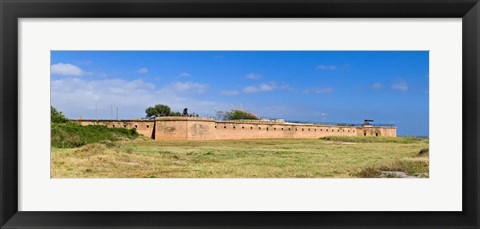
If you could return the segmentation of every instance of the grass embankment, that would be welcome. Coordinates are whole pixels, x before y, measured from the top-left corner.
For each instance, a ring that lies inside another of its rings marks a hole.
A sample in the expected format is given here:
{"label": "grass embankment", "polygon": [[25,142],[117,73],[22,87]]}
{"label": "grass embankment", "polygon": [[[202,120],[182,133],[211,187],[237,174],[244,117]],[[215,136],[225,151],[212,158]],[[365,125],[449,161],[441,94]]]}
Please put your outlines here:
{"label": "grass embankment", "polygon": [[128,177],[159,178],[167,177],[218,178],[226,177],[235,178],[269,178],[280,177],[284,178],[337,177],[379,177],[383,171],[402,171],[409,175],[421,174],[428,177],[428,156],[417,156],[420,150],[428,148],[428,139],[410,138],[385,138],[353,137],[330,137],[322,139],[261,139],[239,140],[199,141],[157,141],[146,139],[138,139],[129,141],[109,142],[90,144],[79,148],[63,149],[52,147],[52,177],[111,177],[124,178]]}
{"label": "grass embankment", "polygon": [[[419,150],[416,156],[403,158],[393,161],[389,161],[364,168],[355,174],[355,176],[363,178],[371,178],[384,176],[385,177],[395,177],[395,173],[388,173],[391,172],[401,172],[407,174],[405,175],[420,177],[427,177],[429,170],[429,161],[428,144],[427,147]],[[399,137],[395,138],[387,137],[357,137],[334,136],[321,139],[346,142],[367,143],[384,143],[407,144],[419,143],[424,142],[428,142],[428,140],[424,138],[408,137]]]}
{"label": "grass embankment", "polygon": [[96,143],[103,141],[116,141],[126,139],[133,139],[139,136],[135,129],[115,128],[108,128],[104,126],[96,125],[86,126],[82,126],[78,124],[70,122],[64,123],[52,123],[51,128],[51,146],[59,148],[66,148],[79,147],[87,144]]}

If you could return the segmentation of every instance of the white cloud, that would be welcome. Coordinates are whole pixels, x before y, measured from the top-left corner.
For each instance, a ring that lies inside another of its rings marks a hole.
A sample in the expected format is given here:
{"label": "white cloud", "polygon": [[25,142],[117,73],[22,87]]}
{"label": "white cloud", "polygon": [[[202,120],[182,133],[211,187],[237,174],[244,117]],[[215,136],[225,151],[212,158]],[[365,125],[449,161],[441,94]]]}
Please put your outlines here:
{"label": "white cloud", "polygon": [[137,70],[137,73],[144,74],[146,74],[150,71],[146,68],[141,68]]}
{"label": "white cloud", "polygon": [[276,90],[283,90],[288,89],[291,87],[287,84],[283,84],[285,83],[279,84],[275,82],[269,82],[267,83],[263,83],[258,85],[254,85],[248,86],[243,88],[243,92],[248,94],[252,93],[263,92],[268,92]]}
{"label": "white cloud", "polygon": [[190,73],[186,72],[183,72],[178,75],[181,77],[191,77],[192,75]]}
{"label": "white cloud", "polygon": [[317,67],[316,65],[316,70],[336,70],[337,68],[336,66],[332,65],[318,65]]}
{"label": "white cloud", "polygon": [[238,95],[240,92],[237,90],[225,90],[221,92],[222,95],[229,96]]}
{"label": "white cloud", "polygon": [[334,89],[331,87],[327,87],[323,88],[318,88],[308,89],[303,91],[305,95],[306,94],[330,94],[334,92]]}
{"label": "white cloud", "polygon": [[85,80],[81,78],[63,78],[58,80],[52,80],[51,95],[52,101],[52,105],[65,113],[70,118],[77,118],[81,115],[86,119],[98,117],[100,119],[105,119],[112,118],[111,109],[113,105],[113,118],[115,118],[115,109],[118,105],[120,119],[126,119],[143,117],[145,108],[157,104],[164,104],[168,105],[175,111],[180,111],[187,106],[190,111],[204,115],[207,114],[214,114],[214,108],[219,107],[225,107],[227,105],[211,101],[199,100],[190,95],[188,92],[198,93],[205,90],[206,84],[202,84],[191,82],[171,84],[161,88],[157,88],[154,84],[139,79],[133,80],[111,79]]}
{"label": "white cloud", "polygon": [[392,86],[392,89],[403,91],[407,91],[409,88],[409,87],[406,81],[402,79],[397,79]]}
{"label": "white cloud", "polygon": [[177,91],[184,92],[192,92],[196,93],[201,94],[206,92],[208,88],[208,84],[204,84],[188,81],[186,82],[177,82],[174,84],[173,85],[173,89]]}
{"label": "white cloud", "polygon": [[85,72],[79,67],[71,64],[65,63],[59,63],[51,65],[51,74],[53,75],[72,76],[81,76],[85,74]]}
{"label": "white cloud", "polygon": [[384,87],[382,83],[381,83],[378,82],[373,84],[372,83],[371,88],[376,89],[382,89]]}
{"label": "white cloud", "polygon": [[257,80],[261,79],[262,77],[262,75],[255,73],[248,73],[250,74],[246,74],[244,77],[248,79]]}

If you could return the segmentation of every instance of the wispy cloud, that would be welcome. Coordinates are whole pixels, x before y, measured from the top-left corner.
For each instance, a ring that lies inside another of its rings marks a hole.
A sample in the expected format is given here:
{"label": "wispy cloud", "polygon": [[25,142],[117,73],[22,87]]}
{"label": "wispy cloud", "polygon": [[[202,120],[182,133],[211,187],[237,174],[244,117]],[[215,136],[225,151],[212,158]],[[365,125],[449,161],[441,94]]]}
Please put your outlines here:
{"label": "wispy cloud", "polygon": [[268,82],[269,83],[264,83],[256,85],[253,85],[247,86],[243,88],[243,92],[247,94],[262,92],[268,92],[278,90],[285,90],[290,88],[290,86],[289,85],[284,83]]}
{"label": "wispy cloud", "polygon": [[192,75],[190,73],[186,72],[182,72],[178,75],[181,77],[191,77]]}
{"label": "wispy cloud", "polygon": [[144,68],[146,67],[142,68],[141,68],[137,70],[137,73],[143,74],[147,74],[149,72],[148,68]]}
{"label": "wispy cloud", "polygon": [[371,86],[372,89],[376,89],[376,90],[384,88],[384,85],[382,83],[378,82],[377,83],[373,83]]}
{"label": "wispy cloud", "polygon": [[302,92],[305,94],[330,94],[334,92],[334,89],[331,87],[325,87],[323,88],[317,88],[307,89]]}
{"label": "wispy cloud", "polygon": [[208,88],[208,84],[196,83],[197,82],[188,81],[186,82],[177,82],[172,85],[172,88],[177,91],[184,92],[194,92],[192,93],[202,94],[206,92]]}
{"label": "wispy cloud", "polygon": [[51,65],[51,73],[52,75],[71,76],[81,76],[85,74],[87,72],[85,72],[79,67],[75,65],[67,63],[59,63]]}
{"label": "wispy cloud", "polygon": [[254,80],[258,80],[262,78],[262,75],[255,73],[248,73],[250,74],[246,74],[244,77],[248,79]]}
{"label": "wispy cloud", "polygon": [[214,107],[222,107],[226,105],[212,101],[196,99],[188,95],[192,93],[205,92],[207,85],[193,82],[179,82],[159,88],[153,84],[140,79],[133,80],[115,79],[101,79],[87,80],[83,78],[73,77],[68,77],[56,80],[52,80],[51,95],[52,93],[52,105],[58,108],[71,118],[77,118],[82,115],[85,118],[94,118],[96,115],[96,104],[98,104],[98,118],[112,118],[111,113],[111,106],[115,107],[119,106],[119,118],[130,118],[141,117],[145,115],[144,111],[146,107],[158,104],[166,104],[172,107],[173,110],[180,111],[185,107],[194,112],[204,114],[214,114]]}
{"label": "wispy cloud", "polygon": [[401,79],[397,79],[397,81],[396,79],[392,86],[392,89],[403,91],[407,91],[409,88],[408,84],[405,80]]}
{"label": "wispy cloud", "polygon": [[240,91],[236,90],[223,90],[221,93],[221,95],[230,96],[232,96],[240,94]]}
{"label": "wispy cloud", "polygon": [[337,66],[333,65],[317,65],[315,69],[318,70],[336,70],[337,68]]}

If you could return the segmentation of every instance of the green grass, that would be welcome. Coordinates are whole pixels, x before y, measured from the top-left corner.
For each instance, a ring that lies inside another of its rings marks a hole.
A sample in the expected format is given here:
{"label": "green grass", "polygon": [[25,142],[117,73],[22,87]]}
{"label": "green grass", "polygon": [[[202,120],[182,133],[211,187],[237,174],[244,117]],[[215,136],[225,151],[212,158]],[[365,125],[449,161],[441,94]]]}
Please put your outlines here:
{"label": "green grass", "polygon": [[103,141],[116,141],[124,139],[133,139],[139,136],[135,129],[115,128],[107,128],[107,127],[98,125],[82,126],[78,124],[70,122],[65,123],[52,123],[51,128],[51,143],[52,147],[63,148],[68,148],[79,147],[88,144],[95,143]]}
{"label": "green grass", "polygon": [[419,151],[428,147],[428,139],[398,138],[379,138],[373,142],[370,138],[360,137],[339,138],[335,137],[322,139],[261,139],[239,140],[191,141],[158,141],[142,138],[131,140],[91,144],[78,148],[64,149],[53,147],[51,156],[52,162],[52,177],[110,177],[123,178],[130,177],[153,178],[166,178],[170,177],[181,178],[320,178],[347,177],[378,177],[382,171],[402,171],[410,175],[421,173],[428,177],[428,156],[418,156]]}
{"label": "green grass", "polygon": [[336,141],[345,142],[366,143],[398,143],[409,144],[419,142],[428,142],[428,139],[424,138],[410,137],[388,137],[366,136],[356,137],[348,136],[329,136],[331,137],[326,137],[320,138],[324,140]]}

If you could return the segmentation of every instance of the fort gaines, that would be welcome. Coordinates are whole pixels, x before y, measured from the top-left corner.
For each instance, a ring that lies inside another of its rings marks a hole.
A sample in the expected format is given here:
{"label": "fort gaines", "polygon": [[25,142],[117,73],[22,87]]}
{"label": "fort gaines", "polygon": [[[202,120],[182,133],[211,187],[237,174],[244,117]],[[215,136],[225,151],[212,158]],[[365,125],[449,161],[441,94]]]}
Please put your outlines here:
{"label": "fort gaines", "polygon": [[381,136],[396,137],[396,127],[388,125],[373,125],[369,120],[365,120],[364,125],[334,125],[320,124],[298,123],[292,123],[281,120],[246,120],[224,121],[208,118],[176,116],[169,117],[158,117],[153,120],[75,120],[79,125],[102,125],[112,128],[121,128],[136,129],[138,133],[150,138],[157,140],[209,140],[244,139],[273,138],[317,138],[329,136]]}

